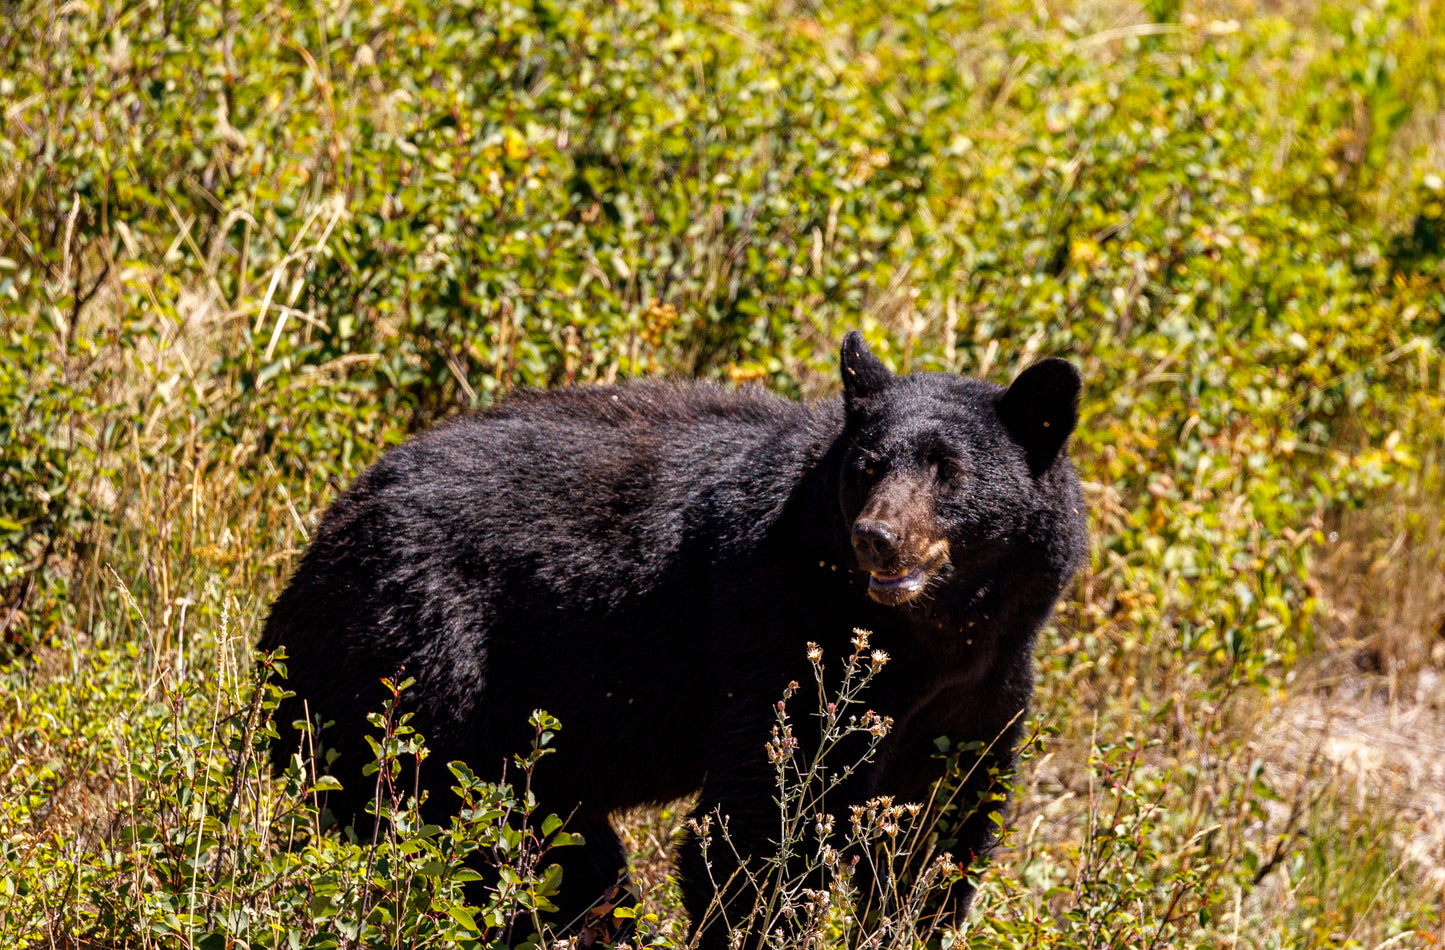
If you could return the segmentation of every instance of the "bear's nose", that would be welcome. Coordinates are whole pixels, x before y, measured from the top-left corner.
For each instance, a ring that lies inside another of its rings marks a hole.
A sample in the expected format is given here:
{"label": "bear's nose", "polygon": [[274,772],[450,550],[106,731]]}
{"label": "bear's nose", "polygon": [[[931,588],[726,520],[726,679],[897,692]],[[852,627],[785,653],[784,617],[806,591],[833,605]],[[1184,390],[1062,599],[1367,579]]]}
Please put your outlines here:
{"label": "bear's nose", "polygon": [[857,520],[852,529],[852,543],[859,558],[865,568],[874,569],[884,566],[894,559],[897,553],[900,539],[897,530],[888,522],[876,520]]}

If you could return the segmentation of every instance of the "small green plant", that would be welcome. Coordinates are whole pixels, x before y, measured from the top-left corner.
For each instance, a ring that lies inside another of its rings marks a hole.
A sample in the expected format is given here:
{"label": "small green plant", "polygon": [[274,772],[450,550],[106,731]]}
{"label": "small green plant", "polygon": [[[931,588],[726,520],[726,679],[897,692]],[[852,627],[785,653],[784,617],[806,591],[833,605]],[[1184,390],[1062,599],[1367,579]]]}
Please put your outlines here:
{"label": "small green plant", "polygon": [[[369,839],[357,840],[352,829],[345,829],[344,846],[366,856],[360,878],[333,877],[321,883],[322,902],[311,907],[336,921],[336,938],[368,945],[418,946],[466,944],[520,946],[546,932],[541,915],[557,909],[549,899],[559,888],[561,867],[546,860],[553,850],[580,843],[580,838],[563,830],[563,821],[556,815],[539,816],[530,783],[537,763],[548,753],[561,723],[541,709],[529,720],[534,732],[530,751],[514,759],[522,787],[480,780],[464,762],[448,763],[460,802],[445,826],[425,821],[414,778],[429,753],[423,738],[408,724],[412,714],[396,712],[403,693],[415,683],[412,678],[382,681],[389,697],[380,711],[367,715],[377,734],[366,738],[376,759],[363,770],[376,778],[368,812],[376,816]],[[318,774],[316,755],[298,751],[286,771],[288,790],[310,798],[340,785],[333,777]],[[270,657],[260,665],[284,677],[284,658]],[[268,712],[282,698],[268,678]],[[318,840],[319,827],[311,828],[312,846]],[[308,787],[304,776],[318,776]],[[303,741],[302,748],[314,747],[314,741]]]}
{"label": "small green plant", "polygon": [[[405,791],[404,775],[427,754],[424,742],[394,710],[407,682],[388,683],[393,697],[374,717],[378,783],[376,836],[369,841],[323,829],[318,800],[337,783],[299,752],[276,781],[270,777],[266,751],[285,658],[270,657],[254,667],[248,682],[234,684],[237,704],[229,710],[197,684],[161,685],[156,699],[128,709],[123,684],[98,679],[85,689],[85,704],[122,702],[115,748],[122,765],[100,823],[81,840],[43,837],[29,854],[8,850],[10,871],[47,866],[49,871],[12,880],[4,905],[8,932],[24,946],[57,938],[133,946],[176,942],[192,947],[269,946],[461,947],[512,944],[514,934],[543,932],[538,915],[548,910],[560,876],[547,854],[574,842],[556,816],[539,816],[528,785],[533,770],[559,725],[540,710],[535,716],[532,751],[516,759],[523,787],[480,781],[462,763],[452,763],[461,809],[443,826],[424,821],[417,800]],[[63,907],[45,903],[63,895]]]}

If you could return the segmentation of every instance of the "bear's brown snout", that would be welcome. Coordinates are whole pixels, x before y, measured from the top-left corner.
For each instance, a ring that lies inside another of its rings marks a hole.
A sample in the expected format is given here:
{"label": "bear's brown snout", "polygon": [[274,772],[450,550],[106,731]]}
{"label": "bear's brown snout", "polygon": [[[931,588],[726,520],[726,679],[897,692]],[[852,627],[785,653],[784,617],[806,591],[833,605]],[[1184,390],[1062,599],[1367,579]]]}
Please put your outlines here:
{"label": "bear's brown snout", "polygon": [[888,567],[897,560],[901,538],[898,529],[888,522],[881,520],[860,518],[854,524],[852,532],[852,544],[860,564],[865,570],[874,571]]}
{"label": "bear's brown snout", "polygon": [[859,567],[869,575],[868,594],[875,601],[891,605],[901,605],[921,593],[948,558],[949,543],[938,535],[928,485],[919,479],[895,476],[876,486],[851,528],[851,542]]}

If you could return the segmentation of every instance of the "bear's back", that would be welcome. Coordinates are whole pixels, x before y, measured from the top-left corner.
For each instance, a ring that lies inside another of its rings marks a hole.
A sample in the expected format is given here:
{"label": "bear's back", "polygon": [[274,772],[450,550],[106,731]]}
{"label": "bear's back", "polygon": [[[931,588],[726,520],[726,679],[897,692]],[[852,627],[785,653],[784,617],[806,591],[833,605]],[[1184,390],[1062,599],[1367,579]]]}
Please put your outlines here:
{"label": "bear's back", "polygon": [[731,392],[709,384],[635,384],[515,395],[500,407],[456,419],[395,448],[365,474],[328,516],[321,535],[340,539],[355,534],[358,516],[384,521],[392,543],[401,545],[408,560],[471,558],[492,565],[523,565],[534,580],[568,586],[597,583],[609,591],[620,574],[634,590],[648,585],[673,564],[691,539],[719,551],[767,516],[828,443],[830,416],[756,390]]}

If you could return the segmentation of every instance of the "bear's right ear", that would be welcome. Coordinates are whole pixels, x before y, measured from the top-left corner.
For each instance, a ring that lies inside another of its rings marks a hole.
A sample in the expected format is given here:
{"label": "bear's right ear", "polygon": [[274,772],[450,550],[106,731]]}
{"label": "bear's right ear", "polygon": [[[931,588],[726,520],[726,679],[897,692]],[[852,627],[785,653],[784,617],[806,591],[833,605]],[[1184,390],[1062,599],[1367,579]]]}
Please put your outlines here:
{"label": "bear's right ear", "polygon": [[997,406],[998,415],[1016,442],[1024,448],[1032,473],[1037,476],[1050,467],[1076,425],[1082,378],[1074,366],[1062,358],[1049,358],[1033,365],[1021,373],[1000,397]]}
{"label": "bear's right ear", "polygon": [[890,386],[894,376],[888,369],[868,348],[861,331],[853,330],[846,334],[842,344],[840,360],[846,410],[851,413],[856,410],[861,404]]}

